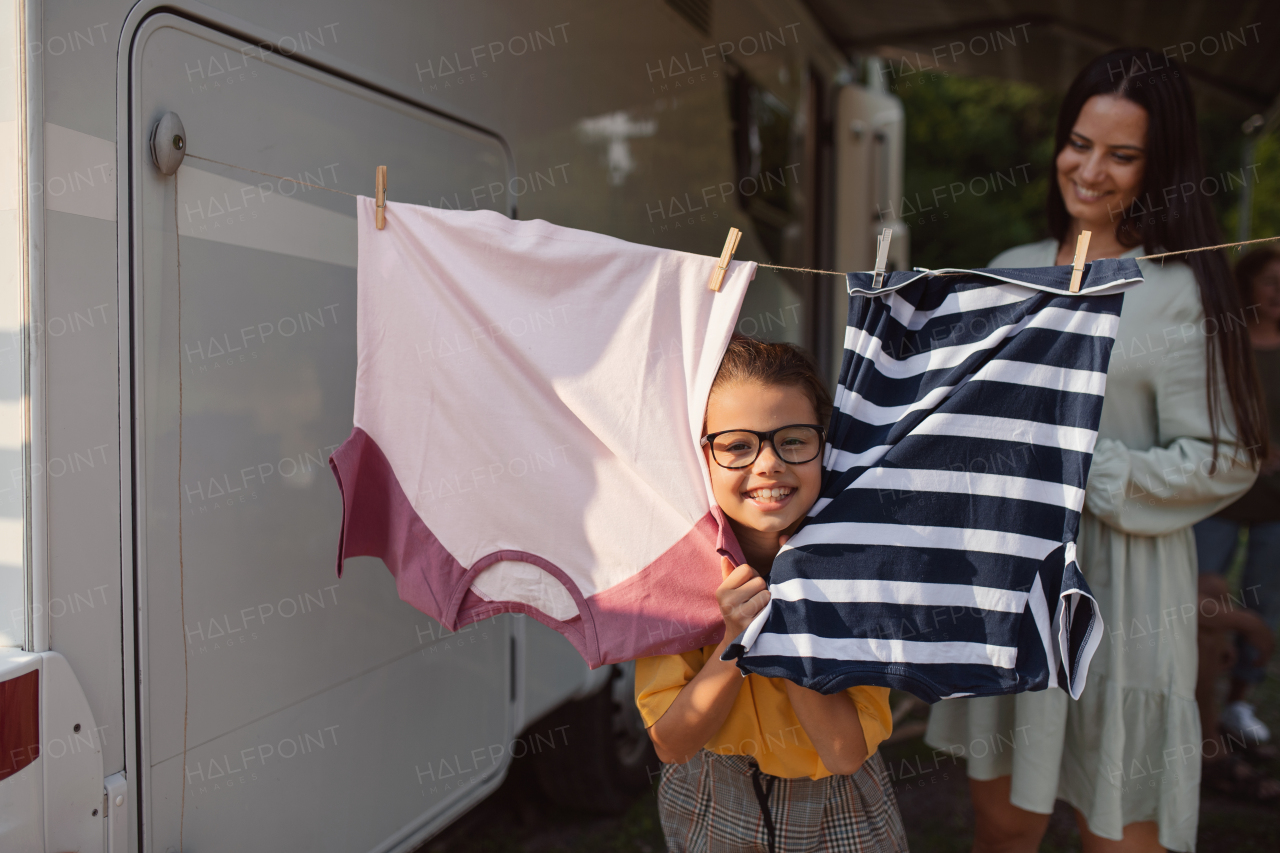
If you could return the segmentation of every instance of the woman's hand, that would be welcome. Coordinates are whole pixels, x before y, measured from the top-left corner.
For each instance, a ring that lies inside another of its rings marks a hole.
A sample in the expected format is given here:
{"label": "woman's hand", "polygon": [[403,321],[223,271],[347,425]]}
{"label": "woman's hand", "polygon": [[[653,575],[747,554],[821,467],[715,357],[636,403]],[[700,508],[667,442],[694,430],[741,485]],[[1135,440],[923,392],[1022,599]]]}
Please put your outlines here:
{"label": "woman's hand", "polygon": [[725,639],[729,640],[741,634],[770,599],[765,580],[749,565],[745,563],[735,568],[727,558],[722,557],[722,583],[714,593],[725,624]]}

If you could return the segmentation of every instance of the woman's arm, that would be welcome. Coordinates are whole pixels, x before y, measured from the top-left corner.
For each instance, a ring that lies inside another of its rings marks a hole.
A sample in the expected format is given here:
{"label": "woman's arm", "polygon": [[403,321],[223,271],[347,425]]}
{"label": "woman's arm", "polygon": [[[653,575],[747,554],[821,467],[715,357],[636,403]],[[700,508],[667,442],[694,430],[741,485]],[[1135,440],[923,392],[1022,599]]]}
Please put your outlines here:
{"label": "woman's arm", "polygon": [[[1140,451],[1113,439],[1098,439],[1091,465],[1086,492],[1086,508],[1106,524],[1127,534],[1149,536],[1164,535],[1204,520],[1245,493],[1256,479],[1256,469],[1247,459],[1246,449],[1236,446],[1230,399],[1219,370],[1220,413],[1228,422],[1219,424],[1219,445],[1215,466],[1207,401],[1206,377],[1209,351],[1203,332],[1204,316],[1195,282],[1189,270],[1150,275],[1145,287],[1161,286],[1163,303],[1155,317],[1144,317],[1129,347],[1143,343],[1152,352],[1144,358],[1121,359],[1122,368],[1149,371],[1151,400],[1149,414],[1154,428],[1155,446]],[[1216,341],[1209,339],[1210,350],[1216,351]],[[1141,361],[1155,359],[1155,364],[1140,365]]]}
{"label": "woman's arm", "polygon": [[[1099,439],[1095,451],[1086,492],[1086,507],[1110,527],[1131,535],[1159,536],[1190,526],[1214,514],[1241,496],[1253,485],[1258,472],[1244,458],[1244,452],[1225,436],[1218,449],[1216,466],[1211,442],[1190,436],[1176,439],[1167,446],[1138,451],[1112,439]],[[1200,399],[1185,404],[1204,406],[1202,386]]]}
{"label": "woman's arm", "polygon": [[676,698],[659,719],[648,730],[659,759],[665,763],[684,763],[694,756],[722,727],[738,695],[744,676],[734,662],[721,660],[721,655],[770,599],[765,582],[749,565],[743,564],[735,569],[722,557],[723,582],[715,593],[725,622],[725,636],[703,668],[679,691]]}
{"label": "woman's arm", "polygon": [[786,693],[797,717],[827,770],[834,774],[849,775],[856,773],[868,756],[868,750],[858,710],[852,697],[845,691],[830,695],[824,695],[788,681],[785,685]]}

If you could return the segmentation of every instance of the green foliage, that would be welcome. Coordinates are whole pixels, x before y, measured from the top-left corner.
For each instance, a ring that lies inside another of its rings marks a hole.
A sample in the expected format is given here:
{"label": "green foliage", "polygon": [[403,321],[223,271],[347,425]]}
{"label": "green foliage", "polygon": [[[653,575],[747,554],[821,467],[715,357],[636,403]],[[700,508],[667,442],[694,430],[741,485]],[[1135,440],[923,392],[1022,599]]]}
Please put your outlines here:
{"label": "green foliage", "polygon": [[[1252,217],[1250,235],[1253,239],[1280,235],[1280,181],[1275,180],[1280,171],[1280,134],[1271,132],[1258,141],[1247,173],[1251,179],[1256,174],[1257,182],[1253,187]],[[1234,214],[1230,239],[1235,239]]]}
{"label": "green foliage", "polygon": [[997,254],[1007,248],[1047,237],[1045,209],[1058,97],[1031,85],[995,79],[921,74],[899,77],[889,89],[903,100],[905,111],[905,199],[893,199],[893,206],[911,228],[911,264],[926,267],[953,266],[984,266]]}
{"label": "green foliage", "polygon": [[1246,180],[1253,185],[1263,172],[1258,171],[1257,175],[1242,162],[1243,139],[1239,114],[1216,111],[1211,103],[1198,108],[1199,139],[1205,168],[1205,178],[1202,182],[1202,192],[1209,201],[1220,228],[1224,242],[1236,240],[1239,215],[1240,189]]}

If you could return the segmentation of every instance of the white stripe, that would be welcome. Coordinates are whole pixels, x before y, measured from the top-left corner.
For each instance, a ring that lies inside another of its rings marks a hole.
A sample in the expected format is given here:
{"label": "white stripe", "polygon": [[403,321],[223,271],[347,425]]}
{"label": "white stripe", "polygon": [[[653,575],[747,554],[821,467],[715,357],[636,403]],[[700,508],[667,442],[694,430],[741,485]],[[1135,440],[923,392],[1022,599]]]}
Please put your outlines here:
{"label": "white stripe", "polygon": [[885,351],[883,341],[864,329],[850,326],[846,328],[845,348],[869,359],[880,373],[889,378],[904,378],[961,364],[975,353],[991,349],[1026,328],[1033,328],[1103,337],[1114,337],[1119,318],[1115,315],[1048,307],[1015,323],[995,328],[991,333],[977,341],[932,349],[900,360]]}
{"label": "white stripe", "polygon": [[[1091,602],[1094,622],[1093,627],[1080,656],[1077,671],[1067,673],[1071,682],[1066,688],[1073,699],[1078,699],[1085,686],[1087,673],[1092,659],[1100,643],[1105,627],[1096,599],[1087,591],[1075,588],[1062,591],[1058,610],[1055,616],[1058,623],[1058,647],[1060,656],[1064,657],[1070,654],[1069,641],[1070,621],[1074,621],[1076,608],[1082,603],[1082,599],[1086,598]],[[1068,542],[1064,549],[1064,565],[1069,566],[1075,564],[1078,571],[1076,542]],[[1061,619],[1061,612],[1070,601],[1071,620],[1064,624]]]}
{"label": "white stripe", "polygon": [[1051,641],[1051,636],[1054,626],[1046,604],[1045,594],[1040,576],[1037,571],[1029,595],[1030,606],[1035,624],[1043,646],[1047,661],[1048,675],[1047,687],[1058,687],[1057,673],[1060,657]]}
{"label": "white stripe", "polygon": [[[925,372],[958,365],[974,353],[991,348],[1000,342],[989,337],[976,342],[935,348],[898,360],[884,350],[884,345],[880,338],[862,329],[849,327],[846,334],[845,349],[852,351],[868,359],[882,375],[896,380],[918,375]],[[1002,327],[998,332],[1010,327]]]}
{"label": "white stripe", "polygon": [[917,275],[895,286],[894,291],[922,277],[933,275],[954,274],[966,274],[1038,290],[1058,296],[1082,296],[1109,291],[1120,292],[1143,281],[1142,277],[1129,279],[1121,278],[1102,281],[1094,285],[1084,282],[1079,293],[1071,294],[1059,288],[1032,281],[1027,281],[996,274],[988,269],[983,270],[954,268],[940,268],[932,270],[923,270],[916,268]]}
{"label": "white stripe", "polygon": [[936,413],[927,417],[912,431],[912,435],[940,435],[1003,440],[1089,453],[1093,450],[1097,436],[1096,431],[1082,428],[1049,424],[1023,420],[980,415]]}
{"label": "white stripe", "polygon": [[746,651],[750,651],[764,627],[771,613],[772,607],[772,599],[764,604],[765,605],[744,631],[741,640],[741,644]]}
{"label": "white stripe", "polygon": [[840,409],[843,400],[849,393],[848,388],[838,382],[836,386],[835,392],[833,400],[833,405],[836,409]]}
{"label": "white stripe", "polygon": [[886,523],[835,522],[831,523],[810,523],[786,543],[793,548],[817,544],[878,545],[912,548],[937,548],[1001,554],[1042,560],[1062,543],[1016,533],[970,528],[910,525]]}
{"label": "white stripe", "polygon": [[817,658],[845,661],[872,661],[884,663],[937,664],[968,664],[991,665],[1005,669],[1014,669],[1018,648],[960,641],[929,642],[878,638],[826,638],[808,634],[785,634],[765,633],[758,637],[749,657],[774,656]]}
{"label": "white stripe", "polygon": [[920,399],[905,405],[882,407],[867,400],[858,393],[850,392],[840,405],[840,411],[851,416],[864,423],[877,426],[897,423],[906,415],[913,411],[933,408],[948,396],[954,386],[938,386],[927,393]]}
{"label": "white stripe", "polygon": [[889,603],[893,604],[976,608],[1011,613],[1023,613],[1028,595],[1024,592],[962,584],[930,583],[868,579],[818,579],[796,578],[769,587],[771,600],[798,601],[805,600],[832,603]]}
{"label": "white stripe", "polygon": [[918,491],[978,495],[1009,498],[1043,503],[1079,511],[1083,504],[1084,490],[1062,483],[1005,475],[962,471],[927,469],[878,468],[866,470],[847,489],[879,489],[912,492]]}
{"label": "white stripe", "polygon": [[1104,396],[1107,373],[994,358],[973,374],[972,380],[999,381],[1055,390]]}
{"label": "white stripe", "polygon": [[1031,328],[1046,329],[1089,336],[1114,338],[1119,322],[1119,316],[1115,314],[1090,312],[1050,306],[1045,308],[1033,315],[1026,327]]}
{"label": "white stripe", "polygon": [[[832,502],[833,498],[820,498],[815,503],[807,515],[810,517],[815,517],[828,505]],[[780,551],[785,550],[788,546],[784,545]]]}
{"label": "white stripe", "polygon": [[936,309],[920,311],[896,291],[889,294],[887,301],[890,315],[909,330],[919,330],[933,318],[1018,303],[1038,293],[1028,288],[1005,284],[998,284],[980,288],[949,293]]}
{"label": "white stripe", "polygon": [[[1068,674],[1071,680],[1067,690],[1073,699],[1078,699],[1085,687],[1087,674],[1091,661],[1101,641],[1105,627],[1096,600],[1084,590],[1072,589],[1064,592],[1064,598],[1070,596],[1073,609],[1081,603],[1081,599],[1088,598],[1093,605],[1094,621],[1093,629],[1088,638],[1079,659],[1077,670]],[[1059,638],[1060,653],[1064,655],[1069,654],[1069,626],[1061,626]]]}
{"label": "white stripe", "polygon": [[858,453],[841,450],[830,445],[825,467],[829,470],[841,472],[847,471],[851,468],[864,466],[878,463],[893,445],[880,445]]}

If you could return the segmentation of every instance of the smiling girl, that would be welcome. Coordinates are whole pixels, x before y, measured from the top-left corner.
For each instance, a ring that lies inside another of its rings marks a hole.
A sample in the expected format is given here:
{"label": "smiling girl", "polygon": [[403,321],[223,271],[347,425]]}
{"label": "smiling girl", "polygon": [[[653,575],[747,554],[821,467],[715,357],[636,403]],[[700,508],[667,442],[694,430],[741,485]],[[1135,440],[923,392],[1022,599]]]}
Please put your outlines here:
{"label": "smiling girl", "polygon": [[663,766],[657,799],[669,851],[905,851],[907,847],[896,801],[877,748],[893,728],[886,687],[858,687],[826,696],[783,680],[742,674],[735,663],[720,660],[724,650],[769,600],[766,578],[782,543],[797,530],[820,493],[825,426],[831,414],[832,400],[811,362],[797,348],[735,336],[730,342],[709,396],[702,444],[715,498],[740,544],[747,562],[735,567],[723,560],[723,582],[715,593],[725,624],[724,638],[717,646],[636,661],[637,703]]}

